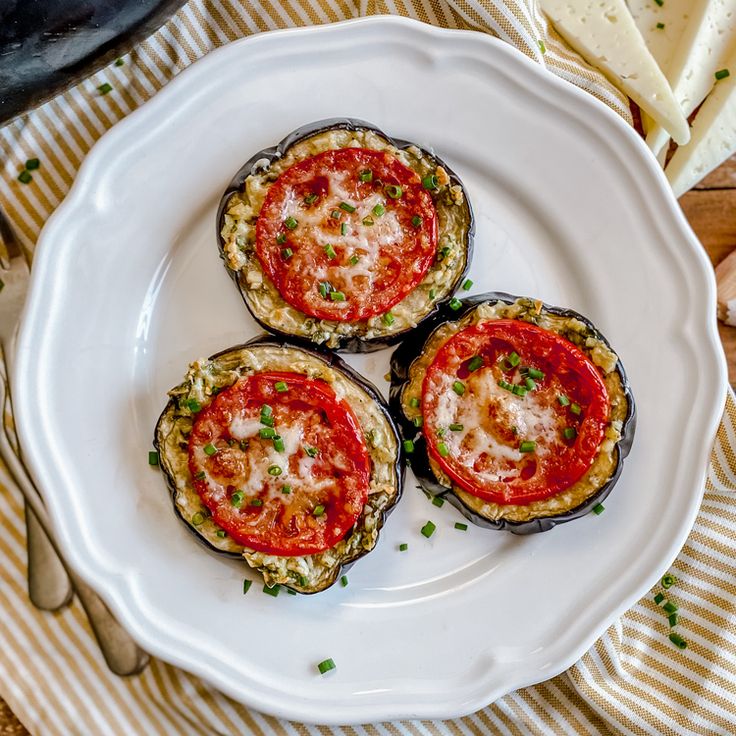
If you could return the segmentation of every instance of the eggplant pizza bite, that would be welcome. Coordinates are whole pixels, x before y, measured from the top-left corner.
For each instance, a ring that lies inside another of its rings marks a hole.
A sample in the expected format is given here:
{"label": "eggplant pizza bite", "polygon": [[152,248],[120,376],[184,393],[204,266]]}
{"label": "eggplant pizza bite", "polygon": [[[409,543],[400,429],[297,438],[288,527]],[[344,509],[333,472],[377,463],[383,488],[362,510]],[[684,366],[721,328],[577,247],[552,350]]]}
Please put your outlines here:
{"label": "eggplant pizza bite", "polygon": [[258,152],[241,168],[223,197],[218,213],[218,235],[221,254],[251,314],[266,329],[281,336],[302,338],[335,349],[362,352],[378,349],[396,342],[452,296],[468,269],[474,227],[472,211],[460,179],[437,157],[413,144],[392,139],[370,124],[348,118],[320,122],[294,132],[275,147]]}
{"label": "eggplant pizza bite", "polygon": [[591,511],[608,494],[618,478],[634,437],[635,411],[633,398],[622,364],[604,337],[584,317],[573,311],[544,305],[541,301],[494,292],[459,302],[395,351],[392,361],[391,403],[401,421],[404,444],[414,472],[426,492],[444,496],[476,524],[523,533],[542,531]]}
{"label": "eggplant pizza bite", "polygon": [[173,389],[155,430],[155,442],[179,517],[199,538],[217,551],[243,557],[250,566],[260,571],[269,586],[281,584],[301,593],[315,593],[333,585],[347,565],[374,548],[385,516],[399,499],[403,480],[401,448],[396,428],[378,391],[334,355],[268,338],[261,338],[192,364],[183,383]]}

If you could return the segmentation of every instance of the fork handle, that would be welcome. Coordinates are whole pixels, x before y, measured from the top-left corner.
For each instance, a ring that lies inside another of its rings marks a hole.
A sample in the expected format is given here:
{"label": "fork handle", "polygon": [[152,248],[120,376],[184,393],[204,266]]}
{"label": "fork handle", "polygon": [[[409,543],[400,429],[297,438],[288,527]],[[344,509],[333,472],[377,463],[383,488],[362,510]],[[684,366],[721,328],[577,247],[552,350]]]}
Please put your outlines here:
{"label": "fork handle", "polygon": [[25,513],[27,536],[28,563],[27,570],[29,596],[33,604],[41,610],[54,611],[68,604],[72,599],[73,591],[70,579],[60,559],[32,509],[25,500]]}

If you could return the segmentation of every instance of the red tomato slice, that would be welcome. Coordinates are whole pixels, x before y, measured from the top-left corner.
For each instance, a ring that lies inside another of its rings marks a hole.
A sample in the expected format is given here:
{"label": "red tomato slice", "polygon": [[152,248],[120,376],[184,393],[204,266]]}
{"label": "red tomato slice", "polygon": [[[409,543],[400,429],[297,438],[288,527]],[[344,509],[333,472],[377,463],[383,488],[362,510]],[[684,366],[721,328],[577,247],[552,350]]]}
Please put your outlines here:
{"label": "red tomato slice", "polygon": [[328,384],[296,373],[265,372],[242,379],[220,393],[213,402],[197,414],[189,440],[189,467],[196,490],[217,524],[238,543],[256,550],[277,555],[306,555],[323,551],[335,545],[355,523],[366,502],[370,481],[370,459],[361,428],[350,406],[338,398]]}
{"label": "red tomato slice", "polygon": [[601,444],[610,411],[606,387],[597,368],[578,347],[557,334],[523,321],[499,320],[479,323],[454,335],[443,344],[427,370],[423,385],[423,431],[430,453],[445,473],[461,488],[471,494],[499,504],[526,504],[553,496],[576,482],[590,468]]}
{"label": "red tomato slice", "polygon": [[342,321],[358,321],[387,312],[421,282],[435,258],[437,245],[437,213],[429,192],[423,188],[419,175],[386,152],[357,148],[326,151],[292,165],[269,188],[259,215],[256,228],[256,252],[264,270],[285,300],[300,311],[315,318]]}

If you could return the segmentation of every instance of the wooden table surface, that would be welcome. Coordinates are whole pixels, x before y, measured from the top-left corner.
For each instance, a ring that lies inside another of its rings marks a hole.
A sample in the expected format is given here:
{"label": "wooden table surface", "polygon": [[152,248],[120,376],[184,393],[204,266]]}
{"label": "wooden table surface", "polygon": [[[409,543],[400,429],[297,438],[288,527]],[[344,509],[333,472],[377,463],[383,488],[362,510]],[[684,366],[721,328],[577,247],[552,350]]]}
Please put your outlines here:
{"label": "wooden table surface", "polygon": [[[681,198],[680,203],[691,226],[705,248],[714,266],[736,248],[736,155],[709,176],[695,188]],[[736,327],[729,327],[719,324],[719,329],[728,362],[729,378],[732,384],[736,382]],[[28,733],[15,717],[7,705],[0,698],[0,736],[28,736]]]}

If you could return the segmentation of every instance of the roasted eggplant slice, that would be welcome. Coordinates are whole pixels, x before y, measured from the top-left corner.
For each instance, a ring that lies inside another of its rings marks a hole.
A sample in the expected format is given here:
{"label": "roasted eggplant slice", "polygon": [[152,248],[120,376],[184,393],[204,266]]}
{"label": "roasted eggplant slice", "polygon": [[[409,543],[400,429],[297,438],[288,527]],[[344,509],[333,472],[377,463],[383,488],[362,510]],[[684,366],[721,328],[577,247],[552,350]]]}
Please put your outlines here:
{"label": "roasted eggplant slice", "polygon": [[259,151],[237,172],[221,201],[217,217],[219,251],[251,314],[268,331],[286,338],[297,338],[338,350],[365,353],[394,344],[450,299],[465,277],[470,260],[475,221],[466,191],[457,176],[438,157],[414,144],[390,138],[370,123],[346,118],[320,121],[293,132],[274,147]]}
{"label": "roasted eggplant slice", "polygon": [[391,406],[398,418],[413,471],[426,492],[446,498],[470,520],[482,526],[524,534],[539,532],[588,513],[608,495],[619,477],[635,431],[635,402],[623,367],[607,341],[586,318],[573,311],[545,305],[542,301],[495,292],[453,302],[394,352],[391,363]]}
{"label": "roasted eggplant slice", "polygon": [[403,481],[403,453],[396,426],[376,389],[332,353],[263,337],[192,363],[183,383],[169,391],[170,399],[156,426],[154,441],[179,517],[199,539],[218,552],[243,557],[250,566],[260,571],[268,585],[283,585],[301,593],[316,593],[332,585],[349,565],[374,548],[386,515],[400,498]]}

